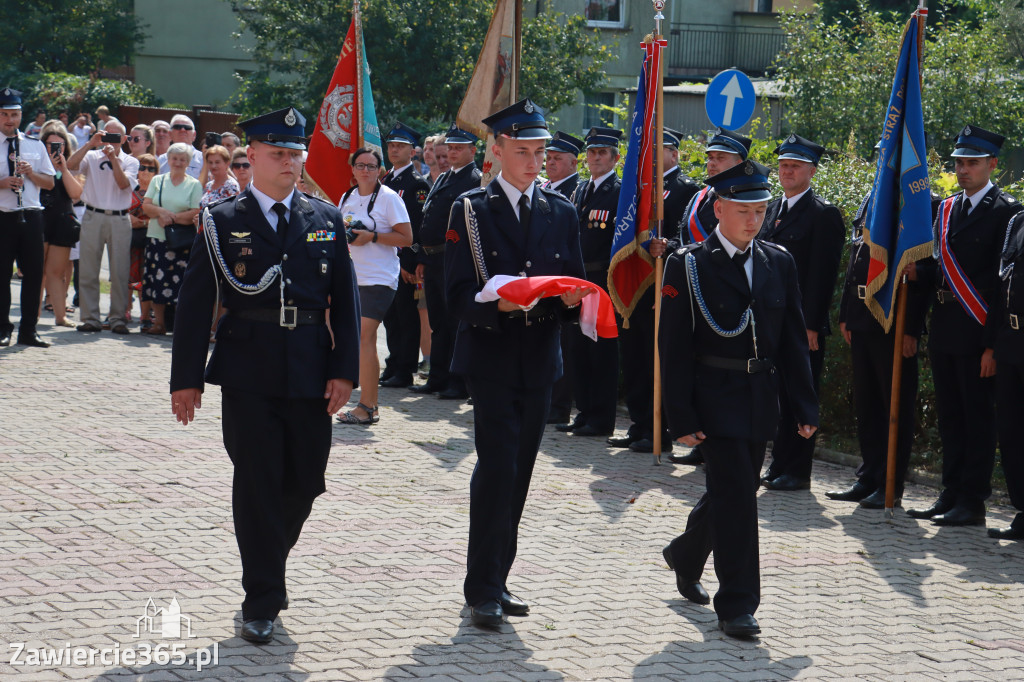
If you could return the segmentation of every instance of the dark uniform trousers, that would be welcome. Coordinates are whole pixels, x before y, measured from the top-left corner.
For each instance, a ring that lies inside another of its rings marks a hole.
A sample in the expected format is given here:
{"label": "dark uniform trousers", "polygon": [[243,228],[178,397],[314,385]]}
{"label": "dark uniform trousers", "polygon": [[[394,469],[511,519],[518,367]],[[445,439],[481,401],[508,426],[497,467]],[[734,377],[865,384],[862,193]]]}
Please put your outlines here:
{"label": "dark uniform trousers", "polygon": [[[966,276],[990,307],[985,326],[976,322],[953,297],[937,262],[933,262],[930,271],[938,293],[933,296],[929,351],[936,396],[938,426],[943,449],[942,495],[959,505],[979,508],[991,494],[991,476],[994,469],[996,444],[995,377],[980,378],[980,361],[985,348],[994,348],[996,332],[999,324],[997,309],[999,260],[1009,219],[1021,208],[1015,199],[993,186],[965,218],[961,216],[962,192],[954,198],[947,235],[950,248]],[[934,224],[935,245],[939,242],[940,218]]]}
{"label": "dark uniform trousers", "polygon": [[997,420],[1000,454],[1010,500],[1019,512],[1010,526],[1024,531],[1024,429],[1022,423],[1024,412],[1024,214],[1018,214],[1017,218],[1009,224],[1001,265],[1012,264],[1014,276],[1004,276],[992,313],[999,322],[994,351],[997,363],[996,386]]}
{"label": "dark uniform trousers", "polygon": [[[11,294],[9,279],[15,260],[22,273],[20,298],[21,316],[19,328],[19,338],[28,339],[35,335],[38,320],[44,261],[43,223],[41,210],[24,210],[22,211],[0,212],[0,274],[4,279],[0,292],[0,337],[12,334],[14,327],[10,320]],[[23,213],[25,220],[24,224],[19,220]]]}
{"label": "dark uniform trousers", "polygon": [[[561,348],[563,363],[563,375],[554,384],[552,388],[550,416],[556,417],[559,422],[565,423],[569,422],[573,404],[573,357],[570,351],[571,345],[571,335],[575,330],[570,326],[563,326],[561,334]],[[560,193],[570,201],[579,181],[578,174],[574,174],[564,179],[557,188],[549,188]]]}
{"label": "dark uniform trousers", "polygon": [[[846,235],[843,219],[839,209],[817,196],[812,187],[781,217],[782,197],[769,203],[759,238],[781,245],[791,253],[797,265],[803,312],[807,329],[818,333],[818,350],[809,352],[815,394],[819,391],[827,337],[831,333],[829,310]],[[797,419],[787,391],[784,387],[780,397],[782,413],[774,440],[768,476],[772,478],[787,474],[800,479],[810,479],[816,436],[805,440],[797,432]]]}
{"label": "dark uniform trousers", "polygon": [[[419,358],[420,320],[416,295],[416,285],[408,283],[400,276],[394,299],[383,320],[389,354],[385,366],[384,374],[411,382],[416,372]],[[381,182],[400,194],[409,215],[414,244],[419,244],[423,205],[430,185],[410,167],[405,169],[396,177],[390,171]],[[399,249],[400,266],[404,271],[414,272],[417,262],[416,255],[410,247]]]}
{"label": "dark uniform trousers", "polygon": [[524,272],[529,276],[581,276],[583,272],[577,225],[572,207],[559,193],[534,187],[530,226],[521,226],[496,178],[486,187],[465,194],[454,203],[445,254],[447,294],[451,312],[459,324],[451,371],[464,376],[474,404],[475,444],[478,458],[470,483],[470,523],[465,598],[471,607],[501,595],[517,552],[518,527],[523,511],[533,469],[549,409],[551,386],[561,375],[560,325],[574,321],[579,309],[567,310],[558,298],[544,298],[527,315],[499,312],[496,302],[479,303],[474,298],[483,286],[477,279],[465,218],[464,202],[471,202],[477,217],[484,263],[489,276]]}
{"label": "dark uniform trousers", "polygon": [[[250,189],[211,207],[221,252],[229,272],[244,284],[253,285],[274,265],[280,265],[285,279],[285,303],[312,320],[289,330],[279,324],[281,290],[277,279],[264,292],[245,296],[226,284],[222,272],[211,264],[204,232],[197,237],[182,284],[172,350],[171,391],[216,384],[222,386],[222,433],[226,450],[234,466],[232,502],[235,531],[243,568],[243,619],[275,618],[286,596],[285,560],[296,542],[315,498],[326,490],[324,477],[331,441],[331,420],[323,394],[329,378],[358,381],[360,317],[354,270],[344,237],[342,217],[336,207],[296,192],[291,197],[291,211],[283,241],[269,225]],[[210,325],[219,283],[227,313],[218,323],[215,346],[207,364]]]}
{"label": "dark uniform trousers", "polygon": [[[720,620],[754,613],[760,602],[756,492],[766,444],[779,422],[778,391],[780,384],[788,386],[800,423],[817,425],[817,401],[811,383],[804,318],[801,311],[796,266],[791,256],[774,246],[755,241],[752,247],[754,298],[743,271],[730,260],[716,233],[699,245],[685,247],[670,257],[665,269],[661,326],[659,336],[666,411],[673,439],[703,430],[707,437],[700,445],[705,458],[706,492],[689,516],[684,533],[673,540],[669,547],[677,573],[693,581],[699,580],[709,553],[714,552],[719,588],[713,603]],[[753,352],[752,327],[727,339],[711,328],[700,311],[694,308],[684,265],[686,252],[691,250],[706,305],[717,325],[728,331],[736,327],[749,304],[756,320],[758,358],[771,363],[754,374],[746,371]],[[708,363],[713,361],[735,363],[737,368],[723,368]]]}
{"label": "dark uniform trousers", "polygon": [[[453,348],[458,322],[451,316],[446,298],[444,250],[429,255],[421,248],[418,261],[424,265],[424,293],[431,330],[431,359],[428,383],[440,390],[448,388],[461,392],[463,388],[462,377],[452,375],[450,371]],[[445,244],[451,206],[460,194],[479,187],[482,174],[472,162],[455,173],[447,171],[438,177],[431,189],[424,206],[421,230],[421,244],[427,248],[435,249]]]}
{"label": "dark uniform trousers", "polygon": [[[619,342],[615,339],[600,338],[595,342],[581,334],[571,334],[570,352],[573,357],[573,392],[578,410],[576,421],[579,425],[586,425],[600,432],[612,433],[615,426],[615,415],[618,396],[619,364]],[[607,291],[608,268],[614,234],[614,224],[621,181],[614,174],[603,181],[584,203],[588,181],[580,182],[572,200],[577,209],[580,231],[580,241],[586,279]]]}

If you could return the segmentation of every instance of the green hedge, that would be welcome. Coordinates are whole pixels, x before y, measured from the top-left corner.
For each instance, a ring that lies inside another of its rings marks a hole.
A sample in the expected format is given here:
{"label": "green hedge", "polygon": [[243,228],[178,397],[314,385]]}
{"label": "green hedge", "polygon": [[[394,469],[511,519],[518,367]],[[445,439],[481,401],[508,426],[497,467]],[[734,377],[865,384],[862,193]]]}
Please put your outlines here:
{"label": "green hedge", "polygon": [[64,110],[73,118],[80,112],[93,113],[98,106],[105,105],[110,109],[112,115],[116,116],[120,105],[125,104],[144,106],[158,106],[162,101],[149,89],[129,81],[112,79],[95,78],[59,72],[37,72],[31,74],[19,73],[0,73],[0,80],[23,92],[23,108],[26,118],[32,117],[37,110],[46,110],[48,118],[54,118]]}

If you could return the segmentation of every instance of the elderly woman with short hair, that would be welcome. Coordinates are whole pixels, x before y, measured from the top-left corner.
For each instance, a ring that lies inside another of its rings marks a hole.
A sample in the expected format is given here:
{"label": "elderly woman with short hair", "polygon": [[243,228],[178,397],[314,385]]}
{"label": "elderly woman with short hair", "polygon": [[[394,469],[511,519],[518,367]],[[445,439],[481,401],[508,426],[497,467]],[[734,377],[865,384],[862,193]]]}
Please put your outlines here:
{"label": "elderly woman with short hair", "polygon": [[250,182],[252,177],[251,166],[247,156],[248,146],[243,146],[233,150],[231,162],[231,170],[235,177],[241,190],[244,190]]}
{"label": "elderly woman with short hair", "polygon": [[231,155],[227,149],[220,145],[215,145],[206,149],[204,153],[204,164],[209,173],[209,179],[205,186],[203,195],[198,208],[202,209],[211,204],[238,194],[240,190],[239,183],[230,173]]}
{"label": "elderly woman with short hair", "polygon": [[150,219],[147,235],[150,239],[146,249],[146,269],[144,275],[143,297],[153,302],[154,323],[145,333],[156,335],[166,335],[165,310],[167,304],[175,304],[189,256],[190,247],[173,249],[168,246],[166,228],[171,225],[188,226],[194,230],[193,222],[199,210],[202,188],[197,179],[186,174],[192,155],[192,147],[186,143],[175,143],[170,146],[166,155],[169,170],[152,181],[147,189],[142,209]]}

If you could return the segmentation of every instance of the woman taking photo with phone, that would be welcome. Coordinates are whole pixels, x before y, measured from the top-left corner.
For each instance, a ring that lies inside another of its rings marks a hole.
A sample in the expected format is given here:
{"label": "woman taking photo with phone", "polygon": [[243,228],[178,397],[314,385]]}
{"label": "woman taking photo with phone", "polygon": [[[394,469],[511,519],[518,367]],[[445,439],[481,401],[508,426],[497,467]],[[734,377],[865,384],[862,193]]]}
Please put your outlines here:
{"label": "woman taking photo with phone", "polygon": [[55,317],[55,326],[74,327],[74,323],[67,320],[66,300],[68,288],[67,273],[71,248],[79,241],[80,224],[74,213],[73,204],[80,198],[83,187],[66,167],[71,144],[67,130],[58,120],[45,122],[41,134],[41,138],[50,156],[55,172],[53,190],[41,190],[40,201],[43,206],[44,238],[44,273],[43,284],[47,297],[40,296],[42,301],[48,298]]}
{"label": "woman taking photo with phone", "polygon": [[378,181],[382,158],[376,150],[360,148],[349,158],[357,185],[346,192],[339,205],[344,221],[359,291],[361,310],[360,365],[359,374],[360,398],[356,408],[338,416],[341,424],[368,425],[379,421],[377,399],[380,370],[377,352],[377,330],[393,300],[399,279],[399,261],[396,249],[412,245],[411,223],[405,204],[396,192]]}

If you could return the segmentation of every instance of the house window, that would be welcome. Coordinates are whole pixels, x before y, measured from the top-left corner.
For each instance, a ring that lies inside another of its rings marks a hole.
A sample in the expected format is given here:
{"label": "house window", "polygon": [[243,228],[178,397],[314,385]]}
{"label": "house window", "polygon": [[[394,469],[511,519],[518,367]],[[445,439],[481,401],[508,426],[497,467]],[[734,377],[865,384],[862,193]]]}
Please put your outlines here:
{"label": "house window", "polygon": [[589,26],[598,27],[608,27],[621,28],[625,27],[626,0],[585,0],[585,11]]}
{"label": "house window", "polygon": [[601,106],[614,107],[616,103],[615,93],[609,92],[586,94],[584,100],[583,131],[584,135],[593,127],[606,127],[615,125],[615,114]]}

